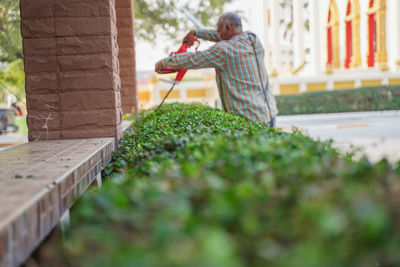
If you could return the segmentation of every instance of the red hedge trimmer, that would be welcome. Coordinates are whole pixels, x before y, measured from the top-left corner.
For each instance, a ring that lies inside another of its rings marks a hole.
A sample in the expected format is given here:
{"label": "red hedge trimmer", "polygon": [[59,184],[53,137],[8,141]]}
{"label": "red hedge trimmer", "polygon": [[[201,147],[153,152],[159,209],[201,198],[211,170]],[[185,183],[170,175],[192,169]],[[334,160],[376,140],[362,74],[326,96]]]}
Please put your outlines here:
{"label": "red hedge trimmer", "polygon": [[[168,96],[173,89],[175,85],[179,83],[183,78],[187,71],[187,69],[174,70],[174,69],[165,68],[161,70],[161,74],[168,74],[178,72],[174,81],[172,81],[161,79],[160,80],[170,83],[172,82],[172,86],[163,99],[161,103],[157,108],[156,111],[161,107]],[[168,55],[170,56],[182,53],[187,52],[188,47],[191,47],[196,41],[198,44],[196,48],[195,47],[196,52],[200,44],[200,42],[198,39],[194,39],[192,43],[183,43],[179,49],[175,52],[172,52]]]}

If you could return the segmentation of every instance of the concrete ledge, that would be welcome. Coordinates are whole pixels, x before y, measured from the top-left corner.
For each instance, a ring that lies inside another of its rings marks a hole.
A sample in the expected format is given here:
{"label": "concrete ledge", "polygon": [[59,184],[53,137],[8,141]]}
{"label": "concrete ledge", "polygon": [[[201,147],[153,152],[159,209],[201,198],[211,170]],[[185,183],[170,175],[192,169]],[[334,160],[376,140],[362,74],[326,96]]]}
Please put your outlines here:
{"label": "concrete ledge", "polygon": [[76,198],[83,194],[88,187],[96,178],[104,167],[110,162],[114,145],[114,138],[97,138],[93,139],[79,139],[42,141],[32,142],[11,148],[0,152],[0,266],[20,266],[26,259],[59,222],[62,215],[69,210]]}

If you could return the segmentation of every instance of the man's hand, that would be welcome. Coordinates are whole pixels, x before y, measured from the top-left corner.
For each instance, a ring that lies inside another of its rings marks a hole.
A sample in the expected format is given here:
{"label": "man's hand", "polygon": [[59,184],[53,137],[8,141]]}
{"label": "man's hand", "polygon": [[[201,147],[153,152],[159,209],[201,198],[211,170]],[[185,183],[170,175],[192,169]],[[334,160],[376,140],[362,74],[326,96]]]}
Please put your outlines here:
{"label": "man's hand", "polygon": [[183,43],[187,43],[189,48],[190,47],[192,46],[196,36],[195,37],[195,33],[193,29],[192,31],[191,31],[184,37],[183,42]]}
{"label": "man's hand", "polygon": [[159,74],[161,74],[162,66],[161,61],[158,61],[155,66],[155,72]]}

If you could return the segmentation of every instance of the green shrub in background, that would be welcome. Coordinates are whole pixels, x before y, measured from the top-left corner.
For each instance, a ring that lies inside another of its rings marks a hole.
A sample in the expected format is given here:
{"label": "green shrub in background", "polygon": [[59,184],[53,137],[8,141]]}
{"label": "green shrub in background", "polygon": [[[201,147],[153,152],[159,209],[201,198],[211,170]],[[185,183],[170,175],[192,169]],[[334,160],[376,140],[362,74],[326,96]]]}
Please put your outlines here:
{"label": "green shrub in background", "polygon": [[385,160],[373,165],[366,158],[354,162],[350,155],[342,156],[327,142],[314,141],[298,132],[284,133],[251,123],[244,118],[199,105],[172,104],[163,106],[159,113],[143,113],[123,139],[122,145],[104,173],[110,177],[101,189],[84,195],[73,210],[70,231],[63,243],[56,237],[43,246],[38,254],[40,266],[302,266],[398,266],[400,262],[400,166],[395,169]]}
{"label": "green shrub in background", "polygon": [[17,116],[15,119],[15,123],[18,127],[18,132],[16,133],[23,135],[27,135],[28,133],[28,129],[26,120],[26,116]]}
{"label": "green shrub in background", "polygon": [[276,97],[279,111],[279,115],[309,114],[314,113],[354,112],[359,111],[400,110],[400,86],[386,86],[382,87],[375,87],[335,91],[310,92],[297,95],[280,95]]}

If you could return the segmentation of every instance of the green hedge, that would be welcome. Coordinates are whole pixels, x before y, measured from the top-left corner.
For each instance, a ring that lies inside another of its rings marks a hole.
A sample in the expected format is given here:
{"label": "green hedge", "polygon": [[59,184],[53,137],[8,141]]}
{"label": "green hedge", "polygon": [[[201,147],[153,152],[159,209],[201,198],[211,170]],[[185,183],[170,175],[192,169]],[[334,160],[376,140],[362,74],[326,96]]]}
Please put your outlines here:
{"label": "green hedge", "polygon": [[398,266],[400,262],[400,167],[394,168],[385,160],[373,165],[365,158],[354,162],[350,155],[342,156],[327,142],[314,141],[298,132],[284,133],[252,123],[241,117],[199,105],[170,104],[163,107],[158,114],[152,112],[142,115],[133,126],[133,131],[126,134],[112,164],[105,171],[105,176],[111,176],[101,189],[84,195],[72,212],[71,228],[64,241],[59,237],[48,241],[41,249],[38,258],[41,266],[270,266]]}
{"label": "green hedge", "polygon": [[279,115],[308,114],[315,113],[353,112],[360,111],[398,110],[400,110],[400,86],[387,86],[383,87],[373,87],[347,90],[333,91],[310,92],[297,95],[283,95],[277,96],[277,103],[279,111]]}

